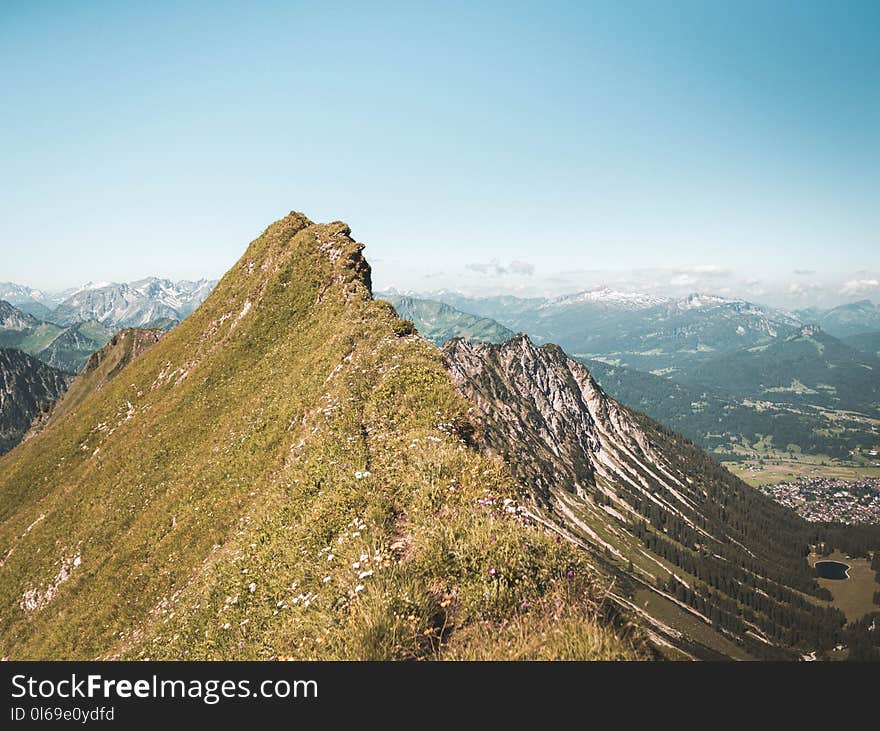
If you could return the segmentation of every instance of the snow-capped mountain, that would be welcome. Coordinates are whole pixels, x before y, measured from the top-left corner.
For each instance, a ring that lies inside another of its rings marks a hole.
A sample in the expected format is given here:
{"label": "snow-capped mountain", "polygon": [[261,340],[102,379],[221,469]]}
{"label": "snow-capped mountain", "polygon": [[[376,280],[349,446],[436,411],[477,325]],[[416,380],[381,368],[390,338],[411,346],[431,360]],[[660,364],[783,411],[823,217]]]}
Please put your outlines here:
{"label": "snow-capped mountain", "polygon": [[212,280],[178,281],[149,277],[144,279],[122,284],[112,283],[87,284],[67,298],[57,307],[52,316],[53,321],[63,325],[86,320],[94,320],[108,326],[119,327],[143,327],[159,321],[180,321],[194,310],[208,295],[217,282]]}
{"label": "snow-capped mountain", "polygon": [[581,304],[596,304],[635,310],[647,309],[668,302],[666,298],[640,292],[626,292],[612,289],[608,287],[599,287],[573,294],[566,295],[549,300],[544,306],[545,308],[562,307]]}
{"label": "snow-capped mountain", "polygon": [[0,282],[0,300],[4,300],[14,305],[29,302],[36,302],[45,304],[50,298],[48,294],[40,290],[10,282]]}
{"label": "snow-capped mountain", "polygon": [[710,307],[728,303],[738,302],[739,300],[731,299],[716,295],[697,293],[693,293],[676,303],[683,309],[692,309]]}

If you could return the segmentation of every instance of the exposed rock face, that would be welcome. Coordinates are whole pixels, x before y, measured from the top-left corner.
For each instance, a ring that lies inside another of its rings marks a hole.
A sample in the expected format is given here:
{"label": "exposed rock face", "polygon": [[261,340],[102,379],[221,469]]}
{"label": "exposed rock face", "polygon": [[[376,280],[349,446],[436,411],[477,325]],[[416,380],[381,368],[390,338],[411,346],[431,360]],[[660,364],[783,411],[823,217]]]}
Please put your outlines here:
{"label": "exposed rock face", "polygon": [[648,438],[626,410],[604,394],[583,365],[569,358],[555,344],[536,347],[527,336],[521,334],[499,346],[452,341],[445,349],[453,382],[475,405],[485,426],[487,444],[510,461],[517,476],[547,500],[555,488],[585,494],[588,489],[596,489],[596,476],[618,483],[628,471],[635,475],[646,470],[659,480],[671,480],[677,489],[687,487],[663,471],[647,469],[647,464],[664,462],[664,457],[651,448]]}
{"label": "exposed rock face", "polygon": [[6,301],[0,300],[0,330],[17,331],[25,331],[39,324],[37,320],[31,316],[17,309]]}
{"label": "exposed rock face", "polygon": [[526,335],[519,335],[498,347],[482,344],[470,344],[461,339],[454,340],[445,348],[453,382],[474,404],[485,427],[485,438],[490,447],[511,462],[518,477],[547,500],[556,486],[573,492],[578,488],[594,484],[593,471],[594,456],[600,447],[599,431],[591,408],[600,405],[603,397],[585,369],[568,360],[557,346],[535,347]]}
{"label": "exposed rock face", "polygon": [[523,334],[500,345],[472,344],[457,338],[444,348],[452,381],[472,406],[471,416],[480,426],[478,437],[490,451],[501,455],[533,503],[536,514],[576,541],[594,545],[620,566],[627,566],[627,581],[633,580],[670,599],[670,589],[698,610],[693,615],[705,623],[712,612],[744,642],[754,644],[754,626],[780,636],[779,627],[755,612],[745,624],[735,607],[758,589],[768,597],[768,611],[815,611],[787,587],[816,591],[802,559],[807,539],[801,522],[759,495],[686,440],[606,396],[582,364],[571,359],[556,345],[536,346]]}
{"label": "exposed rock face", "polygon": [[17,444],[35,416],[48,410],[53,403],[65,392],[71,381],[72,377],[20,351],[9,349],[0,349],[0,454],[6,452]]}

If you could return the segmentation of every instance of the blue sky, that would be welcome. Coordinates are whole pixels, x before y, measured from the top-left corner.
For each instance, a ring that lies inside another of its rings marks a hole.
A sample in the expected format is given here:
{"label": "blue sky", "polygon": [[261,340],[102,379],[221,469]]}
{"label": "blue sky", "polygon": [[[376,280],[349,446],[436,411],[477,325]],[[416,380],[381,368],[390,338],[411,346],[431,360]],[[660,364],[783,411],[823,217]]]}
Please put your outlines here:
{"label": "blue sky", "polygon": [[19,2],[0,3],[0,224],[1,278],[51,289],[91,280],[128,280],[151,274],[185,277],[221,274],[267,224],[294,208],[317,220],[345,219],[367,247],[378,285],[420,290],[459,286],[473,291],[571,289],[616,279],[634,286],[643,271],[657,283],[676,276],[696,288],[834,288],[853,282],[852,294],[877,294],[880,246],[880,3],[802,2],[429,3]]}

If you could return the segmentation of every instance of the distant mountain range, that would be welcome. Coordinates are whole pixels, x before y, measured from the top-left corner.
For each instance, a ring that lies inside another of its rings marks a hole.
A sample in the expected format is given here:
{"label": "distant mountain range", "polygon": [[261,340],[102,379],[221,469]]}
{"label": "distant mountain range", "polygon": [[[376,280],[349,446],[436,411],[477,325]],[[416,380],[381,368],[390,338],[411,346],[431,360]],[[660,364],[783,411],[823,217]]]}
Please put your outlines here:
{"label": "distant mountain range", "polygon": [[871,332],[880,331],[880,307],[867,300],[861,300],[856,302],[845,304],[826,310],[809,309],[798,311],[798,315],[804,323],[817,323],[828,333],[840,338]]}
{"label": "distant mountain range", "polygon": [[682,380],[724,391],[740,399],[754,398],[775,403],[809,404],[818,408],[866,412],[880,418],[880,360],[850,347],[822,330],[819,326],[809,325],[766,344],[738,350],[710,359],[682,375]]}
{"label": "distant mountain range", "polygon": [[[875,366],[880,350],[880,308],[865,300],[825,310],[783,311],[742,300],[701,293],[675,299],[602,287],[554,298],[500,296],[475,298],[448,291],[421,298],[392,291],[376,293],[393,303],[401,317],[413,321],[423,336],[439,347],[457,336],[473,342],[502,343],[518,331],[527,332],[537,343],[556,342],[590,367],[600,382],[616,398],[681,431],[705,447],[728,454],[744,439],[752,444],[769,438],[778,449],[793,445],[808,453],[844,457],[854,450],[871,450],[880,445],[880,429],[876,420],[880,373]],[[0,304],[0,346],[18,348],[63,371],[74,372],[122,326],[171,329],[206,297],[217,283],[207,280],[174,282],[152,277],[124,284],[91,283],[78,289],[54,294],[11,283],[0,284],[0,291],[16,305]],[[809,330],[817,322],[822,329]]]}
{"label": "distant mountain range", "polygon": [[47,364],[70,373],[77,373],[92,353],[105,344],[113,334],[113,330],[93,320],[80,322],[64,327],[51,322],[44,322],[4,301],[0,300],[0,347],[15,348],[38,358]]}
{"label": "distant mountain range", "polygon": [[779,335],[790,332],[803,324],[795,314],[739,300],[695,293],[683,299],[675,300],[617,292],[605,288],[554,299],[480,298],[471,299],[439,292],[437,298],[463,311],[494,319],[511,330],[527,332],[539,342],[555,342],[577,357],[597,358],[641,370],[671,372],[708,359],[712,354],[768,342]]}
{"label": "distant mountain range", "polygon": [[[434,343],[460,336],[472,342],[495,341],[475,335],[462,308],[472,307],[485,333],[512,329],[490,318],[489,312],[538,341],[568,343],[610,395],[689,436],[705,447],[731,456],[742,453],[741,445],[761,442],[785,450],[791,445],[807,453],[847,458],[853,450],[869,451],[880,445],[880,428],[877,421],[880,386],[879,338],[874,332],[850,337],[847,345],[815,325],[802,325],[801,315],[716,296],[697,294],[678,300],[664,300],[601,289],[561,298],[544,300],[507,297],[469,299],[452,293],[439,293],[454,309],[447,312],[429,300],[387,295],[393,302],[420,302],[418,309],[405,305],[406,316]],[[850,311],[861,312],[865,328],[871,325],[871,308],[860,305]],[[827,316],[826,322],[840,321],[840,307]]]}
{"label": "distant mountain range", "polygon": [[0,298],[41,320],[65,326],[84,321],[95,321],[115,330],[124,327],[151,327],[157,324],[164,328],[185,318],[204,300],[216,284],[216,280],[178,281],[149,277],[128,283],[89,283],[77,289],[51,294],[15,283],[0,283]]}
{"label": "distant mountain range", "polygon": [[463,337],[473,342],[483,342],[500,343],[514,336],[513,332],[490,318],[475,316],[461,311],[445,303],[398,295],[376,295],[392,303],[400,317],[417,323],[420,334],[427,339],[439,346],[456,337]]}

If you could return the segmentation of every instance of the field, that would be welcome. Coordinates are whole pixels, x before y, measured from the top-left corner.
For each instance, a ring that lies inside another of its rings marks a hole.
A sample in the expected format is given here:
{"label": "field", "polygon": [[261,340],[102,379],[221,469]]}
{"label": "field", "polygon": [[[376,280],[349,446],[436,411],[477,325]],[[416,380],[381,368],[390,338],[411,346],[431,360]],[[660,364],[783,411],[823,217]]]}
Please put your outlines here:
{"label": "field", "polygon": [[818,582],[822,586],[830,590],[834,598],[831,604],[841,609],[845,614],[849,622],[856,620],[868,613],[880,610],[880,607],[873,603],[873,594],[880,589],[875,579],[875,572],[870,569],[870,560],[863,558],[853,559],[840,552],[835,552],[828,556],[821,557],[816,554],[811,554],[808,559],[810,565],[814,565],[817,560],[835,560],[850,565],[848,580],[834,580],[819,578]]}
{"label": "field", "polygon": [[735,461],[724,460],[724,455],[717,454],[725,467],[749,484],[755,487],[803,478],[813,478],[824,477],[829,478],[852,479],[863,477],[880,477],[880,459],[861,459],[849,461],[836,460],[826,455],[811,455],[798,452],[787,452],[769,449],[760,442],[753,445],[738,445],[735,449],[735,453],[743,458]]}

